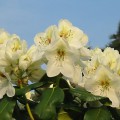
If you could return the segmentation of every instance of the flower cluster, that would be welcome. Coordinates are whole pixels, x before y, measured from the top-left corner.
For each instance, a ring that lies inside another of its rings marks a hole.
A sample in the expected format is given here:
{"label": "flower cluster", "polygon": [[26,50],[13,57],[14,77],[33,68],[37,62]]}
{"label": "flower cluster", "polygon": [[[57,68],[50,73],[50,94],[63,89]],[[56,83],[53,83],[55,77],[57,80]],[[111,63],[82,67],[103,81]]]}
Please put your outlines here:
{"label": "flower cluster", "polygon": [[91,58],[90,60],[86,62],[86,66],[87,65],[84,70],[84,86],[86,89],[87,90],[91,92],[95,95],[99,95],[104,97],[108,97],[112,102],[112,107],[119,107],[120,105],[120,98],[119,100],[120,92],[119,94],[120,86],[120,72],[119,74],[120,68],[119,64],[120,62],[120,55],[118,51],[113,49],[113,48],[108,47],[104,49],[104,51],[98,48],[94,50],[91,50]]}
{"label": "flower cluster", "polygon": [[40,58],[41,60],[41,56],[38,56],[38,51],[36,46],[34,45],[27,49],[27,45],[25,40],[22,40],[16,35],[15,34],[11,35],[3,30],[0,30],[0,67],[0,98],[2,98],[4,94],[7,94],[7,96],[11,97],[15,95],[15,90],[13,86],[19,85],[19,80],[24,83],[26,82],[27,84],[28,80],[39,80],[43,72],[42,71],[40,67],[41,63]]}
{"label": "flower cluster", "polygon": [[108,97],[112,102],[112,107],[120,107],[120,86],[119,88],[120,82],[120,55],[118,51],[108,47],[103,51],[98,48],[91,50],[87,48],[88,38],[86,34],[81,30],[73,25],[67,20],[60,20],[58,26],[54,25],[50,26],[44,32],[36,34],[34,40],[35,44],[28,49],[25,41],[20,39],[16,34],[11,35],[3,30],[0,31],[0,55],[1,53],[0,60],[0,94],[0,99],[6,94],[10,97],[14,96],[15,92],[14,85],[18,85],[20,79],[23,83],[29,80],[33,81],[40,80],[41,76],[43,75],[45,71],[40,68],[43,63],[46,64],[46,73],[48,77],[52,77],[56,76],[60,74],[67,80],[69,80],[75,84],[84,87],[88,91],[95,95],[103,96],[104,97]]}
{"label": "flower cluster", "polygon": [[79,71],[80,76],[83,74],[80,72],[83,65],[84,65],[83,61],[88,55],[88,49],[84,47],[87,44],[88,40],[87,36],[83,32],[83,31],[72,25],[69,21],[65,20],[61,20],[59,23],[58,27],[54,25],[49,27],[44,33],[39,33],[36,35],[34,40],[39,49],[40,52],[41,50],[42,58],[47,64],[47,68],[46,72],[49,77],[57,76],[58,74],[62,73],[65,77],[73,79],[77,71]]}

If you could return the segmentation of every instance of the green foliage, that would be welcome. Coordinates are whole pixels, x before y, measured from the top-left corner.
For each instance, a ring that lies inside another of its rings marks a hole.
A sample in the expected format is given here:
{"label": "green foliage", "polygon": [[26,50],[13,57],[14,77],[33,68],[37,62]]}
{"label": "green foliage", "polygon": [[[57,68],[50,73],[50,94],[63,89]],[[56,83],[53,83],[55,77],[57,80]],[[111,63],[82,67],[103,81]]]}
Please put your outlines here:
{"label": "green foliage", "polygon": [[114,49],[119,51],[120,53],[120,23],[119,23],[117,32],[116,33],[111,35],[110,38],[112,40],[107,46],[114,48]]}
{"label": "green foliage", "polygon": [[[88,102],[97,101],[98,100],[107,99],[105,98],[100,96],[96,96],[87,91],[83,88],[81,87],[78,88],[70,89],[70,91],[72,94],[73,95],[81,100]],[[110,103],[111,103],[108,99],[106,100]]]}
{"label": "green foliage", "polygon": [[64,99],[64,94],[62,90],[63,89],[57,88],[50,88],[46,89],[43,93],[41,97],[40,103],[36,106],[35,111],[35,112],[39,117],[41,120],[50,120],[55,119],[56,115],[56,107],[62,103]]}
{"label": "green foliage", "polygon": [[16,101],[15,103],[15,100],[7,97],[4,97],[4,98],[0,100],[0,120],[12,120],[12,116],[15,105]]}
{"label": "green foliage", "polygon": [[22,88],[16,88],[15,91],[16,96],[24,95],[25,93],[29,92],[29,91],[42,86],[45,85],[45,82],[37,82],[35,83]]}
{"label": "green foliage", "polygon": [[[5,96],[4,98],[0,100],[0,120],[12,120],[12,116],[13,117],[17,120],[31,120],[26,108],[26,101],[29,105],[34,118],[34,120],[111,120],[111,119],[115,120],[120,118],[120,112],[118,109],[110,107],[111,101],[107,98],[99,96],[96,96],[87,91],[83,88],[81,87],[73,88],[69,85],[67,81],[60,77],[62,77],[63,76],[54,77],[50,78],[46,76],[46,73],[43,77],[39,82],[28,85],[22,88],[14,88],[16,89],[16,93],[14,97],[15,98],[9,98]],[[32,101],[26,98],[25,95],[28,92],[32,90],[34,90],[34,96],[32,96]],[[23,109],[21,109],[20,105],[22,102]],[[48,86],[53,85],[52,89]]]}
{"label": "green foliage", "polygon": [[86,113],[84,117],[84,120],[111,120],[112,117],[111,116],[110,112],[104,107],[99,107],[101,108],[96,108],[88,110]]}
{"label": "green foliage", "polygon": [[72,120],[68,114],[68,113],[62,110],[61,110],[58,115],[58,120]]}

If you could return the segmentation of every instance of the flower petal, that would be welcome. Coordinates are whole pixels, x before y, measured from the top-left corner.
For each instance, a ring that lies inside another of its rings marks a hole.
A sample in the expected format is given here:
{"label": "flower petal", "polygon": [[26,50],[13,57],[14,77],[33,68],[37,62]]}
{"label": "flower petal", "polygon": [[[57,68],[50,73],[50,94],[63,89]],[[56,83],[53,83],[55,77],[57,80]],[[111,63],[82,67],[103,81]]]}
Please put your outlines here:
{"label": "flower petal", "polygon": [[119,100],[114,89],[111,88],[111,90],[110,88],[107,94],[107,97],[112,101],[112,105],[110,106],[115,107],[117,107],[118,108],[120,104]]}
{"label": "flower petal", "polygon": [[15,94],[15,90],[11,83],[9,82],[8,84],[6,93],[8,97],[13,97]]}
{"label": "flower petal", "polygon": [[62,64],[62,66],[60,70],[60,71],[63,75],[67,77],[72,78],[74,74],[74,67],[72,63],[69,59],[65,59]]}
{"label": "flower petal", "polygon": [[55,62],[51,60],[51,61],[48,62],[47,66],[47,70],[46,71],[48,76],[51,77],[57,76],[60,72],[60,68],[56,60]]}
{"label": "flower petal", "polygon": [[0,98],[1,100],[6,93],[6,89],[8,88],[5,87],[1,88],[0,86]]}

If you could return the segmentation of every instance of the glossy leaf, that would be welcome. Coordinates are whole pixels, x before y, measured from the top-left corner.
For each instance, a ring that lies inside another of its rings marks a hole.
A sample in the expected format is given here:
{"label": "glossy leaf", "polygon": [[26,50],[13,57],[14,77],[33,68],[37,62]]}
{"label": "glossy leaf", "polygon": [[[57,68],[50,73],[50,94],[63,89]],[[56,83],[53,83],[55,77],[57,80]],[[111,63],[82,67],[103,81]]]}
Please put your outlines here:
{"label": "glossy leaf", "polygon": [[33,84],[32,84],[22,88],[15,88],[15,94],[18,95],[24,95],[25,93],[29,92],[29,91],[42,86],[45,85],[45,82],[38,82]]}
{"label": "glossy leaf", "polygon": [[10,98],[4,97],[6,98],[1,99],[0,102],[0,120],[12,120],[12,116],[15,105],[16,102],[12,99]]}
{"label": "glossy leaf", "polygon": [[58,116],[58,120],[72,120],[68,114],[68,113],[62,110],[62,111],[59,112]]}
{"label": "glossy leaf", "polygon": [[56,107],[62,103],[64,99],[64,91],[63,93],[62,89],[58,88],[49,88],[47,89],[43,92],[43,93],[41,97],[40,103],[36,106],[35,111],[35,112],[38,116],[40,119],[45,120],[51,120],[55,118],[56,114]]}
{"label": "glossy leaf", "polygon": [[70,89],[71,94],[75,97],[79,98],[81,100],[88,102],[100,100],[104,99],[108,100],[106,101],[110,103],[112,102],[107,98],[99,96],[96,96],[85,90],[84,88],[80,87],[78,88]]}
{"label": "glossy leaf", "polygon": [[92,109],[87,111],[84,117],[84,120],[111,120],[111,114],[110,113],[106,108],[102,107],[100,108]]}

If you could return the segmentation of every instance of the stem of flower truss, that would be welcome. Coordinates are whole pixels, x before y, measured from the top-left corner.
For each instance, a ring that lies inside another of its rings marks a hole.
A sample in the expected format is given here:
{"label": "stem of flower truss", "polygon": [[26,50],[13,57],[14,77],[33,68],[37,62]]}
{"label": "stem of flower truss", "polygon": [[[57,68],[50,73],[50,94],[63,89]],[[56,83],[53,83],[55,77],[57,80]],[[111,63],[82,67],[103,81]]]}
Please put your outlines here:
{"label": "stem of flower truss", "polygon": [[[35,120],[32,114],[29,104],[26,102],[26,108],[28,113],[31,120]],[[21,89],[22,88],[23,88],[22,80],[19,80],[18,83]],[[25,94],[25,99],[27,99],[26,96]]]}

